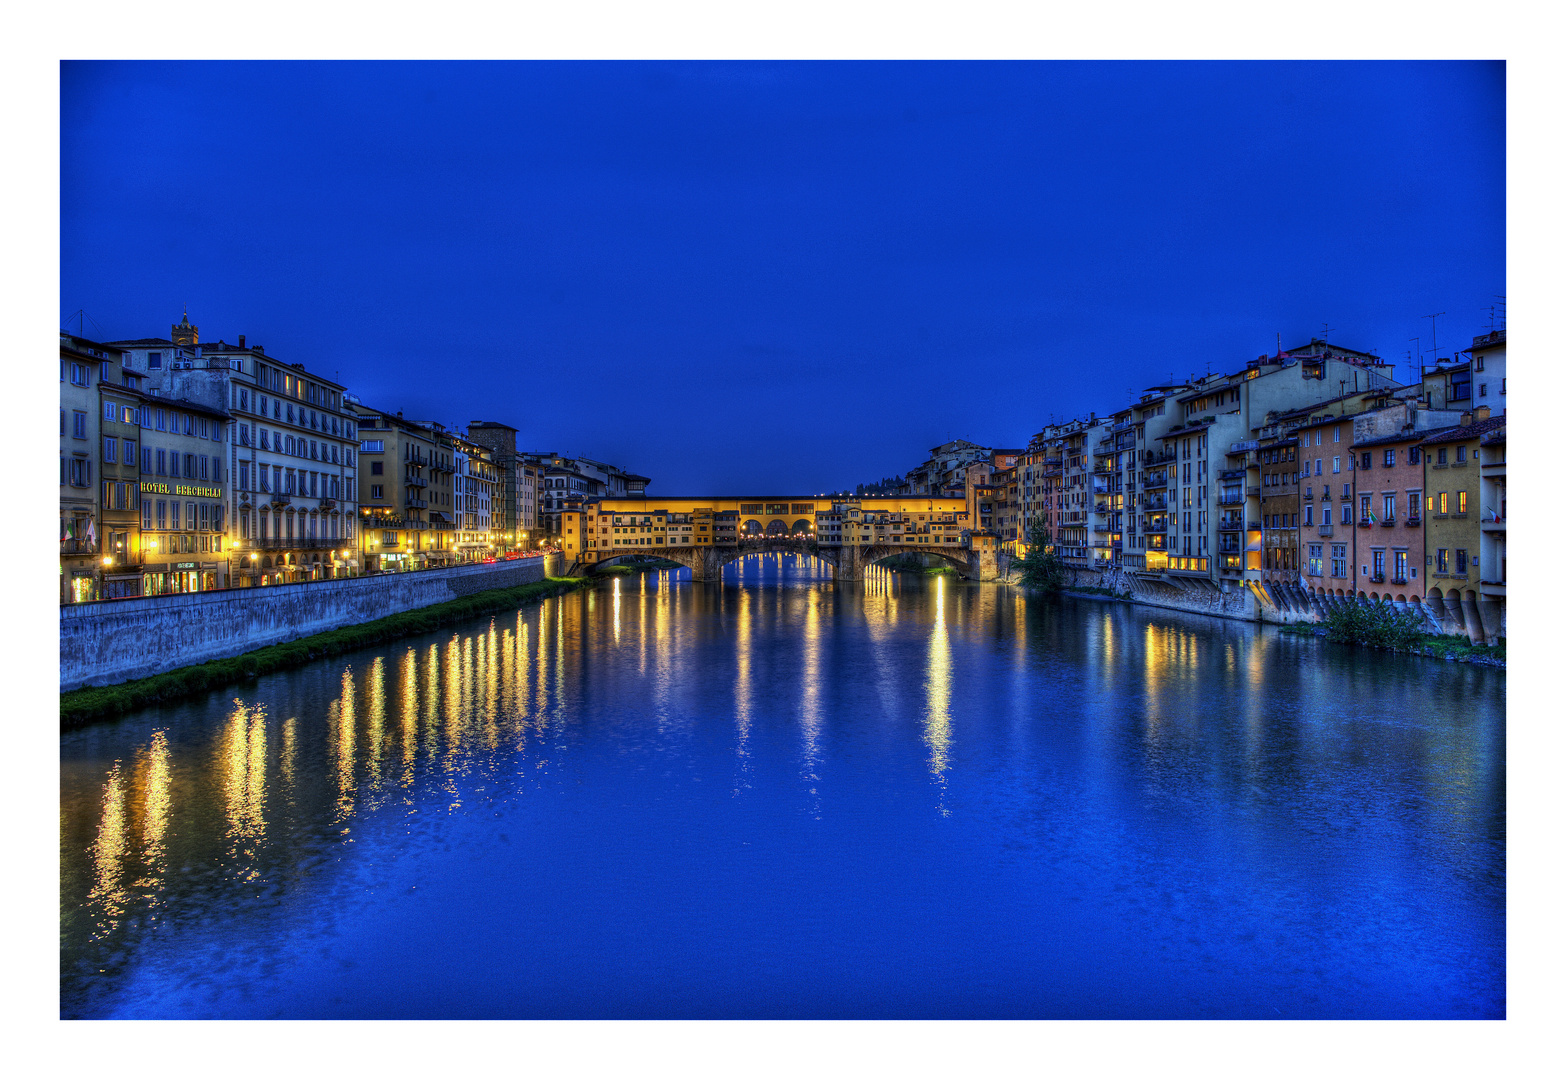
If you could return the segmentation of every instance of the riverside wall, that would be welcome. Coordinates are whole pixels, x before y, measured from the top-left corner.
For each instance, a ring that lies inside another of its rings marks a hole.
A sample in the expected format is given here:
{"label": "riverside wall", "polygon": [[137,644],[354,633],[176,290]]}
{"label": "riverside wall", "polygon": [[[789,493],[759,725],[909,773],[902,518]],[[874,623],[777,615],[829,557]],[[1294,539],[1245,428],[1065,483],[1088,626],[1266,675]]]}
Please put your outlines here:
{"label": "riverside wall", "polygon": [[110,685],[212,660],[235,656],[261,647],[425,607],[491,589],[513,587],[543,580],[559,571],[557,554],[529,559],[307,583],[162,596],[69,605],[60,609],[60,692],[87,686]]}

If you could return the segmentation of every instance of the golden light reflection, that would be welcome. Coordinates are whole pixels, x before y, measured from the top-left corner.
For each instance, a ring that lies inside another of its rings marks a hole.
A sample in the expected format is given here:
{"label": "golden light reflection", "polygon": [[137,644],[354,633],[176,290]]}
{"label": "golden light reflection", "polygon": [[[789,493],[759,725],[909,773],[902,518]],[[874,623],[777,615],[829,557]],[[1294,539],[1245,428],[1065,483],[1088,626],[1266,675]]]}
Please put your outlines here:
{"label": "golden light reflection", "polygon": [[485,639],[485,661],[484,741],[487,748],[492,751],[498,746],[498,719],[500,696],[499,642],[496,628],[492,621]]}
{"label": "golden light reflection", "polygon": [[406,791],[414,780],[417,751],[418,727],[418,711],[417,652],[411,647],[406,649],[399,662],[400,702],[401,783]]}
{"label": "golden light reflection", "polygon": [[166,731],[155,730],[143,759],[142,844],[143,878],[136,883],[137,889],[154,891],[145,898],[155,901],[158,881],[166,870],[166,841],[171,805],[171,775],[170,752]]}
{"label": "golden light reflection", "polygon": [[336,823],[343,823],[352,815],[354,807],[356,738],[355,686],[350,668],[343,671],[340,695],[329,711],[329,726],[332,757],[335,764],[338,790]]}
{"label": "golden light reflection", "polygon": [[116,762],[110,771],[104,787],[103,810],[96,839],[89,852],[94,871],[94,884],[89,893],[88,901],[97,906],[101,915],[100,928],[106,930],[113,929],[125,909],[129,896],[122,884],[128,841],[128,819],[125,790],[120,763]]}
{"label": "golden light reflection", "polygon": [[[929,763],[930,771],[940,782],[944,791],[945,772],[948,766],[951,737],[950,699],[951,695],[951,668],[950,645],[945,618],[945,578],[939,576],[936,580],[936,610],[928,650],[926,693],[927,700],[924,727],[924,740],[930,751]],[[939,809],[943,816],[950,813],[942,804]]]}
{"label": "golden light reflection", "polygon": [[613,634],[616,644],[620,642],[621,634],[621,581],[618,575],[613,579]]}
{"label": "golden light reflection", "polygon": [[241,878],[250,879],[259,874],[254,865],[265,831],[266,767],[266,715],[263,707],[248,708],[237,700],[219,739],[217,749],[219,783],[222,794],[231,855],[238,861]]}
{"label": "golden light reflection", "polygon": [[369,786],[373,790],[382,785],[381,769],[385,731],[385,682],[384,657],[376,656],[372,662],[367,685],[368,705],[367,730],[367,769]]}
{"label": "golden light reflection", "polygon": [[751,600],[749,590],[741,589],[738,593],[739,609],[735,632],[737,669],[735,685],[736,756],[739,767],[735,795],[743,788],[748,788],[750,767],[748,742],[751,726],[751,651],[752,625]]}
{"label": "golden light reflection", "polygon": [[[818,788],[821,754],[819,743],[821,725],[820,704],[821,693],[820,678],[821,621],[819,608],[820,594],[814,587],[806,590],[806,609],[803,639],[803,665],[800,708],[803,749],[804,778],[810,786],[809,793],[812,797],[812,809],[818,818],[820,809]],[[780,598],[784,590],[779,589]]]}

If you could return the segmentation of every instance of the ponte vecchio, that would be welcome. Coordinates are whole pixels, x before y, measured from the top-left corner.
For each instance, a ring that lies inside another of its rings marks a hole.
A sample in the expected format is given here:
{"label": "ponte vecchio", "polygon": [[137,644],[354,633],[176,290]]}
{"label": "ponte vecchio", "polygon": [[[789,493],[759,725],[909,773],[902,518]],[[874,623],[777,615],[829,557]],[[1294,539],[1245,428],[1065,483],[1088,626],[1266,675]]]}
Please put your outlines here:
{"label": "ponte vecchio", "polygon": [[562,543],[567,563],[585,567],[637,555],[655,555],[689,567],[694,581],[717,581],[726,562],[761,551],[793,551],[810,555],[832,566],[836,579],[861,580],[864,567],[881,559],[908,552],[931,555],[954,566],[963,577],[989,581],[996,576],[994,536],[972,529],[965,499],[900,496],[839,497],[787,495],[719,496],[568,499],[562,522]]}

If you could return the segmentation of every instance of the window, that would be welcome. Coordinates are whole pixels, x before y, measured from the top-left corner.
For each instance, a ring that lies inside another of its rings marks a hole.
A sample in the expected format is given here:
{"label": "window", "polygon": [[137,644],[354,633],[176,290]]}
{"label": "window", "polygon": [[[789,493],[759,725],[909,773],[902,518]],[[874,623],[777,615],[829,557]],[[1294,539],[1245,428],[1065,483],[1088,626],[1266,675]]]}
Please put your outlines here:
{"label": "window", "polygon": [[112,437],[105,437],[103,440],[103,460],[107,463],[115,463],[118,440]]}
{"label": "window", "polygon": [[1410,520],[1418,520],[1420,509],[1420,493],[1416,491],[1408,493],[1408,515]]}
{"label": "window", "polygon": [[1479,396],[1484,397],[1488,396],[1488,382],[1480,383],[1479,392]]}
{"label": "window", "polygon": [[1311,505],[1306,505],[1304,509],[1304,525],[1308,527],[1313,524],[1312,514],[1313,508]]}
{"label": "window", "polygon": [[152,515],[153,505],[150,501],[141,503],[142,517],[142,521],[141,526],[143,530],[150,530],[152,527]]}
{"label": "window", "polygon": [[1443,465],[1448,464],[1447,447],[1442,447],[1438,449],[1437,456],[1437,463]]}
{"label": "window", "polygon": [[1336,426],[1333,431],[1333,442],[1336,443],[1340,442],[1341,428]]}
{"label": "window", "polygon": [[1332,470],[1333,474],[1337,474],[1341,472],[1341,461],[1340,457],[1335,456],[1332,461]]}
{"label": "window", "polygon": [[104,416],[104,420],[111,422],[116,421],[117,417],[116,406],[111,402],[103,402]]}
{"label": "window", "polygon": [[1468,567],[1467,549],[1455,549],[1455,573],[1459,575],[1466,575]]}
{"label": "window", "polygon": [[1346,503],[1341,507],[1341,524],[1348,525],[1352,524],[1352,509],[1350,505]]}
{"label": "window", "polygon": [[370,488],[370,498],[378,500],[384,499],[384,485],[372,484]]}
{"label": "window", "polygon": [[1467,496],[1468,492],[1465,490],[1457,492],[1457,513],[1462,514],[1467,514]]}
{"label": "window", "polygon": [[1396,461],[1396,451],[1390,448],[1384,451],[1384,455],[1383,462],[1385,467],[1391,467],[1395,465]]}
{"label": "window", "polygon": [[1419,464],[1421,459],[1419,447],[1409,447],[1408,453],[1409,465]]}
{"label": "window", "polygon": [[1455,460],[1460,463],[1466,461],[1467,457],[1466,453],[1467,449],[1466,444],[1461,444],[1456,447],[1456,456]]}
{"label": "window", "polygon": [[1322,576],[1323,564],[1323,545],[1319,543],[1309,544],[1308,575],[1318,577]]}
{"label": "window", "polygon": [[1439,513],[1443,515],[1448,514],[1448,492],[1443,492],[1438,495],[1439,507]]}
{"label": "window", "polygon": [[156,502],[156,528],[164,531],[167,527],[167,503],[161,499]]}
{"label": "window", "polygon": [[152,474],[153,470],[153,453],[151,449],[143,446],[141,453],[141,471],[148,474]]}
{"label": "window", "polygon": [[1484,371],[1484,356],[1481,355],[1474,358],[1474,370],[1478,372]]}
{"label": "window", "polygon": [[1364,451],[1361,456],[1361,462],[1360,467],[1368,471],[1371,467],[1371,453],[1368,451]]}
{"label": "window", "polygon": [[1390,522],[1396,518],[1396,498],[1394,494],[1385,494],[1383,498],[1383,519]]}
{"label": "window", "polygon": [[1436,555],[1436,571],[1443,574],[1448,572],[1448,549],[1444,548],[1438,548]]}
{"label": "window", "polygon": [[364,440],[360,445],[359,450],[363,453],[380,453],[384,452],[384,440],[377,439],[373,440]]}
{"label": "window", "polygon": [[1332,544],[1332,577],[1347,577],[1346,549],[1347,544]]}

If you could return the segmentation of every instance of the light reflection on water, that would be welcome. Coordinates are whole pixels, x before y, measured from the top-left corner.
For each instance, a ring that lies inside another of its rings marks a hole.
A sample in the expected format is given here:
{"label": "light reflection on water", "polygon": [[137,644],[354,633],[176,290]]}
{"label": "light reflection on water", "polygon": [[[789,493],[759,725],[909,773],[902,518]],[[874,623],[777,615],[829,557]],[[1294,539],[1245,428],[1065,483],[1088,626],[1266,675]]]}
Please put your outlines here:
{"label": "light reflection on water", "polygon": [[69,1016],[611,1016],[1495,1016],[1504,1014],[1503,673],[1296,641],[1237,623],[884,572],[841,586],[808,560],[758,555],[732,568],[724,585],[692,585],[684,572],[647,573],[487,621],[267,678],[238,694],[145,713],[62,737],[62,1013]]}

